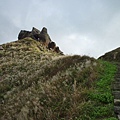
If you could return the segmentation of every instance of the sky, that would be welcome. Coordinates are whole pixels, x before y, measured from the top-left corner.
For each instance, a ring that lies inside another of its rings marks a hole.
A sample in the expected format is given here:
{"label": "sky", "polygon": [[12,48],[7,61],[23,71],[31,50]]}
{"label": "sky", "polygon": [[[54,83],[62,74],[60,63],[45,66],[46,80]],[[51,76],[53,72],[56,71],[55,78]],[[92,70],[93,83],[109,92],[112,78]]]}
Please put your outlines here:
{"label": "sky", "polygon": [[57,44],[64,53],[65,54],[72,55],[76,54],[81,55],[89,55],[89,56],[97,58],[105,53],[114,49],[118,47],[120,47],[120,0],[0,0],[0,44],[6,43],[17,40],[18,35],[21,30],[26,30],[31,31],[32,27],[36,27],[40,30],[44,27],[48,28],[48,33],[53,41]]}

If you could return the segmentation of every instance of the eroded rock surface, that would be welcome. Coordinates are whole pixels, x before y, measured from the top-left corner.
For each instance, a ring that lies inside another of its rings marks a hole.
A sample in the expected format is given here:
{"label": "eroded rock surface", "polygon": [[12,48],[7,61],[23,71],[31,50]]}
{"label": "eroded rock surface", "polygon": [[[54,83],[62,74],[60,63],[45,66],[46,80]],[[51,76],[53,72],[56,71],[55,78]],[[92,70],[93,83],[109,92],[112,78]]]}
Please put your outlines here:
{"label": "eroded rock surface", "polygon": [[56,43],[52,41],[47,31],[47,28],[43,27],[43,29],[41,31],[34,27],[33,26],[32,31],[21,30],[18,36],[18,40],[19,40],[23,39],[27,37],[31,37],[31,38],[40,42],[42,42],[43,46],[44,44],[49,50],[53,49],[52,50],[58,53],[63,54],[63,52],[58,48],[60,47],[56,46]]}

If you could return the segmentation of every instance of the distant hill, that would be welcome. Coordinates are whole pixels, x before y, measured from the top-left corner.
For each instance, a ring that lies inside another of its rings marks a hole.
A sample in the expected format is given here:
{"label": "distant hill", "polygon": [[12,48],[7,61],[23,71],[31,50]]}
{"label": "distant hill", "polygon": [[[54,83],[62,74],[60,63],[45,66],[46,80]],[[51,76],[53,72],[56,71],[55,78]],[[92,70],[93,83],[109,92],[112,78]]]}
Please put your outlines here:
{"label": "distant hill", "polygon": [[71,56],[61,54],[61,52],[57,52],[53,49],[49,49],[44,43],[29,36],[26,37],[13,42],[0,45],[0,120],[101,120],[109,118],[109,119],[114,118],[113,103],[113,98],[111,93],[110,82],[113,78],[115,73],[115,66],[109,63],[99,61],[93,58],[86,56],[75,55]]}

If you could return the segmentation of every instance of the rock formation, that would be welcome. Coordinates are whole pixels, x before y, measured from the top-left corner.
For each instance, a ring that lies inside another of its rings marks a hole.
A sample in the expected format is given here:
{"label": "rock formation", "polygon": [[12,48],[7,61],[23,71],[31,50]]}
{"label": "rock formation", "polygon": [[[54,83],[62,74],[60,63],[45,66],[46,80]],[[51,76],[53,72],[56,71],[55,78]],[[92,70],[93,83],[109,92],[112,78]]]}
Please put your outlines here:
{"label": "rock formation", "polygon": [[48,33],[47,32],[47,28],[43,27],[43,28],[40,32],[37,28],[33,27],[32,30],[32,31],[21,30],[18,36],[18,40],[19,40],[23,39],[27,37],[31,37],[31,38],[40,42],[44,45],[50,50],[52,49],[54,51],[58,53],[63,54],[59,48],[58,46],[57,48],[55,42],[52,41]]}
{"label": "rock formation", "polygon": [[0,50],[3,50],[3,48],[4,47],[0,46]]}
{"label": "rock formation", "polygon": [[48,49],[55,49],[56,46],[55,42],[49,42],[48,47]]}

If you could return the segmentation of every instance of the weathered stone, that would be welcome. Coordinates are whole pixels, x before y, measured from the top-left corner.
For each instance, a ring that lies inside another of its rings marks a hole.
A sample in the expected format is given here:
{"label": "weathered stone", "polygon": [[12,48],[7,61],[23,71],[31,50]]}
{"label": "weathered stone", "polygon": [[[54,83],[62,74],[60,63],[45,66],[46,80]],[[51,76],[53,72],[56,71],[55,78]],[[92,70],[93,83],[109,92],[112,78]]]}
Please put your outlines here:
{"label": "weathered stone", "polygon": [[113,91],[114,98],[116,99],[120,99],[120,91]]}
{"label": "weathered stone", "polygon": [[118,116],[118,120],[120,120],[120,113]]}
{"label": "weathered stone", "polygon": [[40,41],[44,42],[47,47],[48,45],[51,41],[50,37],[47,32],[47,29],[44,27],[40,33],[39,37],[39,41]]}
{"label": "weathered stone", "polygon": [[55,51],[58,53],[61,52],[59,48],[60,47],[55,47]]}
{"label": "weathered stone", "polygon": [[116,82],[120,82],[120,78],[118,77],[116,78],[115,79]]}
{"label": "weathered stone", "polygon": [[36,34],[40,34],[40,32],[37,28],[33,27],[32,30],[32,34],[35,35]]}
{"label": "weathered stone", "polygon": [[22,30],[21,30],[18,36],[18,40],[26,38],[26,37],[30,37],[31,36],[31,32],[30,31]]}
{"label": "weathered stone", "polygon": [[61,53],[62,56],[63,54],[59,49],[59,47],[56,48],[56,45],[54,41],[53,43],[48,33],[47,32],[47,28],[43,27],[42,31],[40,32],[37,28],[33,27],[32,30],[32,31],[21,30],[18,36],[18,40],[23,39],[27,37],[30,37],[35,40],[42,42],[43,46],[44,45],[49,49],[53,49],[55,52],[60,53]]}
{"label": "weathered stone", "polygon": [[50,42],[48,45],[48,49],[55,49],[56,45],[55,42]]}
{"label": "weathered stone", "polygon": [[120,106],[120,99],[114,99],[114,105],[116,106]]}
{"label": "weathered stone", "polygon": [[4,50],[5,49],[1,46],[0,45],[0,50]]}
{"label": "weathered stone", "polygon": [[43,27],[42,31],[40,32],[43,34],[47,34],[47,28]]}
{"label": "weathered stone", "polygon": [[120,114],[120,106],[114,106],[114,111],[116,114]]}
{"label": "weathered stone", "polygon": [[120,90],[120,82],[115,82],[113,85],[113,89],[116,90]]}

